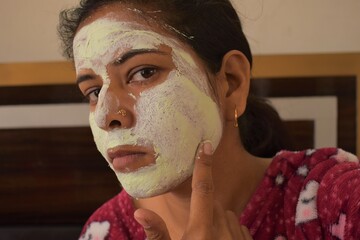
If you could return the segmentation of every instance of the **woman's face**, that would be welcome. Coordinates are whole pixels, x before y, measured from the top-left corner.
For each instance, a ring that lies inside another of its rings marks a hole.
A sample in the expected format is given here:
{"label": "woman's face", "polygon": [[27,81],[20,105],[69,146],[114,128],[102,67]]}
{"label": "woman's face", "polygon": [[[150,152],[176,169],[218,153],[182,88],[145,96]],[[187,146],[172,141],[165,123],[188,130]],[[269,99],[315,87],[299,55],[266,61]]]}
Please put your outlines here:
{"label": "woman's face", "polygon": [[140,18],[137,12],[118,4],[110,8],[104,7],[93,13],[80,27],[75,37],[73,45],[75,64],[79,86],[84,95],[88,97],[90,102],[90,111],[89,120],[97,147],[115,173],[125,190],[134,197],[143,198],[162,194],[174,188],[192,175],[194,157],[200,141],[210,140],[215,149],[219,143],[222,131],[222,126],[220,114],[209,87],[207,76],[202,65],[193,52],[181,42],[167,34],[160,27],[154,26]]}

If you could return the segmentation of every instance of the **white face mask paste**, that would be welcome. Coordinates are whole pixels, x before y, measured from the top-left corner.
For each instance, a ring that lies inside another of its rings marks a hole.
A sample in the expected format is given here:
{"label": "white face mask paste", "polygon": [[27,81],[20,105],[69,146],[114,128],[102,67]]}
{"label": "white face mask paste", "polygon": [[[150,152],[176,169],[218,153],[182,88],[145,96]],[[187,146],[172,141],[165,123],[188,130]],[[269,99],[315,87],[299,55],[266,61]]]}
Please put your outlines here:
{"label": "white face mask paste", "polygon": [[[74,40],[74,55],[77,72],[82,69],[91,69],[103,78],[103,84],[95,111],[90,113],[89,120],[97,147],[108,162],[107,149],[122,145],[139,145],[149,147],[153,147],[157,155],[156,163],[129,173],[123,173],[115,172],[124,189],[133,197],[142,198],[154,196],[167,192],[181,183],[192,175],[195,153],[200,142],[204,140],[210,140],[215,149],[219,143],[222,132],[222,125],[218,107],[212,98],[206,76],[196,64],[190,54],[186,52],[179,42],[149,30],[143,25],[103,18],[95,21],[81,29],[77,34]],[[106,65],[113,61],[124,52],[133,49],[158,49],[160,45],[169,46],[172,50],[172,56],[175,68],[163,83],[142,92],[137,100],[135,108],[137,122],[133,128],[127,129],[121,128],[104,131],[106,116],[110,109],[118,109],[121,105],[107,91],[111,80],[110,80],[106,70]]]}

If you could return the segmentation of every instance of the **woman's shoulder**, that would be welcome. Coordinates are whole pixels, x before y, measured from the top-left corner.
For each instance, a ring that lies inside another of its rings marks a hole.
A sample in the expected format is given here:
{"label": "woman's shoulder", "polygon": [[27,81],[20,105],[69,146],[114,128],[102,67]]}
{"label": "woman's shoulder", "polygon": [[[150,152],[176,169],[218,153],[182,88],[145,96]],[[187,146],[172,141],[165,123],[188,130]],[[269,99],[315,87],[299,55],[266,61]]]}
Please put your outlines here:
{"label": "woman's shoulder", "polygon": [[[253,199],[256,199],[260,202],[273,194],[275,199],[285,198],[285,201],[290,200],[296,205],[298,195],[305,189],[317,190],[320,185],[324,186],[328,185],[332,185],[331,181],[335,179],[329,179],[328,176],[335,176],[344,172],[340,170],[351,168],[360,168],[359,160],[356,156],[341,149],[335,148],[322,148],[320,149],[311,149],[300,151],[289,151],[285,150],[278,152],[273,159],[265,173],[264,177],[254,194]],[[288,201],[287,205],[291,205]]]}
{"label": "woman's shoulder", "polygon": [[339,169],[347,168],[348,165],[354,165],[354,167],[359,167],[359,160],[355,155],[338,148],[322,148],[320,149],[311,149],[300,151],[291,151],[283,150],[276,154],[266,172],[266,175],[263,183],[265,188],[274,187],[279,187],[284,190],[286,188],[288,193],[292,191],[296,194],[299,189],[304,188],[313,181],[320,185],[319,183],[326,184],[330,181],[324,176],[335,174],[334,171],[339,173]]}
{"label": "woman's shoulder", "polygon": [[334,160],[338,163],[349,162],[359,162],[358,157],[353,154],[343,150],[339,148],[320,148],[318,149],[309,149],[301,151],[293,151],[283,150],[279,152],[274,156],[273,160],[272,167],[278,168],[280,165],[278,164],[284,164],[295,166],[304,165],[308,165],[309,167],[313,167],[320,163],[321,163],[327,160]]}
{"label": "woman's shoulder", "polygon": [[320,231],[327,236],[335,236],[340,239],[352,239],[356,230],[355,225],[360,219],[360,217],[350,213],[355,212],[359,212],[360,190],[357,190],[360,183],[360,171],[359,159],[354,155],[341,149],[335,148],[324,148],[315,150],[308,150],[299,152],[281,151],[274,159],[275,169],[283,173],[287,181],[285,189],[285,201],[294,203],[286,205],[289,206],[284,209],[285,215],[292,216],[292,220],[288,226],[294,226],[294,233],[296,238],[303,239],[310,235],[314,236]]}
{"label": "woman's shoulder", "polygon": [[80,240],[87,239],[100,239],[98,240],[107,239],[144,239],[143,231],[141,227],[136,221],[133,216],[135,210],[130,196],[123,190],[119,194],[114,197],[106,202],[93,213],[87,221],[83,228],[81,235]]}
{"label": "woman's shoulder", "polygon": [[323,148],[300,151],[280,151],[273,159],[267,170],[264,178],[242,215],[242,220],[250,229],[253,234],[261,239],[269,239],[260,237],[269,236],[261,229],[275,229],[271,236],[285,236],[296,239],[305,239],[309,236],[316,236],[323,233],[329,236],[343,236],[346,221],[351,225],[360,219],[350,220],[349,212],[359,212],[360,192],[357,187],[360,183],[360,171],[359,159],[354,155],[338,148]]}
{"label": "woman's shoulder", "polygon": [[305,180],[316,180],[320,181],[328,172],[333,170],[333,168],[344,168],[348,164],[352,164],[359,165],[359,159],[353,154],[338,148],[322,148],[318,149],[311,149],[300,151],[288,151],[284,150],[279,152],[274,158],[267,171],[267,175],[280,178],[282,177],[288,181],[297,179],[301,182],[308,182]]}

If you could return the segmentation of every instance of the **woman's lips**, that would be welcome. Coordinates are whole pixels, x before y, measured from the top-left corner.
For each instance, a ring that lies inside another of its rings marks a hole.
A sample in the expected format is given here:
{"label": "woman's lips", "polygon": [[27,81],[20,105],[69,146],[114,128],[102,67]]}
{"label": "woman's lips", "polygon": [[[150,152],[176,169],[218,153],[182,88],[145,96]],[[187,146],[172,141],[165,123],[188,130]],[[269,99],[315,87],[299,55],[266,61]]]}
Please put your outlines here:
{"label": "woman's lips", "polygon": [[149,150],[145,148],[137,146],[129,146],[121,146],[109,149],[107,152],[111,163],[115,171],[123,173],[127,173],[135,171],[143,167],[148,166],[155,163],[156,156],[154,151],[149,152]]}

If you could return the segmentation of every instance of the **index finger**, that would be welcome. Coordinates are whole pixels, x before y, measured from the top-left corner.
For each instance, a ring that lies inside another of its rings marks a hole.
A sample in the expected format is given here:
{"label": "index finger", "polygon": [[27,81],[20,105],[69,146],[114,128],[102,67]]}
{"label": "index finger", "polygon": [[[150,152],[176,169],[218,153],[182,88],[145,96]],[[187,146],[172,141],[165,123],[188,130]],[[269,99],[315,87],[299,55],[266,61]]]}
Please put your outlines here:
{"label": "index finger", "polygon": [[214,201],[213,196],[214,188],[212,176],[212,158],[213,148],[210,141],[204,141],[199,147],[195,160],[195,164],[193,173],[192,184],[192,191],[190,207],[190,212],[189,225],[196,225],[198,228],[202,226],[206,228],[212,226],[213,222],[213,213]]}

